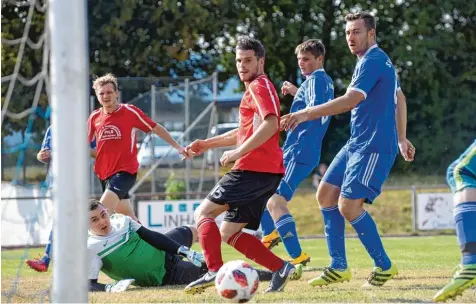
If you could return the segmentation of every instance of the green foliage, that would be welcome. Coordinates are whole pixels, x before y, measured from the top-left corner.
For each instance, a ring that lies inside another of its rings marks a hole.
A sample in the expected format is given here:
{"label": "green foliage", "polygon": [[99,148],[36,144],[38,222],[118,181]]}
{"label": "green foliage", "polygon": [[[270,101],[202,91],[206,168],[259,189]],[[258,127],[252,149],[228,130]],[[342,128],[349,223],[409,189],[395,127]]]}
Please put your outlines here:
{"label": "green foliage", "polygon": [[165,186],[166,198],[167,200],[171,200],[184,199],[185,197],[183,193],[187,192],[186,191],[186,186],[184,181],[182,180],[178,180],[173,172],[171,172],[167,180],[164,185]]}
{"label": "green foliage", "polygon": [[[320,38],[327,48],[325,68],[336,84],[336,97],[344,94],[357,59],[349,53],[345,40],[344,17],[348,12],[360,9],[372,11],[377,17],[377,42],[388,53],[398,70],[403,90],[408,102],[408,137],[418,149],[414,164],[405,163],[399,156],[394,170],[403,173],[413,171],[442,174],[447,166],[471,141],[476,133],[476,121],[471,117],[476,107],[476,60],[476,4],[472,1],[455,0],[449,1],[438,0],[433,2],[409,0],[397,1],[378,0],[374,1],[292,0],[246,0],[174,1],[170,0],[152,1],[88,0],[88,6],[91,74],[114,73],[119,76],[140,76],[171,77],[186,76],[199,77],[220,70],[220,81],[236,74],[233,49],[237,35],[252,35],[263,41],[267,52],[266,71],[278,89],[284,80],[299,84],[300,77],[294,51],[296,45],[309,38]],[[332,117],[328,134],[324,140],[322,162],[330,162],[349,137],[349,113]],[[28,7],[20,7],[15,11],[10,2],[4,1],[2,5],[2,38],[19,38],[24,25],[19,17]],[[16,50],[2,45],[2,57],[3,75],[13,68]],[[38,70],[41,54],[27,54],[21,72],[29,75]],[[2,125],[2,134],[24,129],[24,125],[8,122]],[[18,112],[31,103],[31,98],[17,98],[12,110]],[[31,37],[34,42],[42,30],[42,19],[35,19]],[[287,113],[292,101],[291,97],[281,97],[282,113]],[[2,87],[2,99],[5,91]]]}

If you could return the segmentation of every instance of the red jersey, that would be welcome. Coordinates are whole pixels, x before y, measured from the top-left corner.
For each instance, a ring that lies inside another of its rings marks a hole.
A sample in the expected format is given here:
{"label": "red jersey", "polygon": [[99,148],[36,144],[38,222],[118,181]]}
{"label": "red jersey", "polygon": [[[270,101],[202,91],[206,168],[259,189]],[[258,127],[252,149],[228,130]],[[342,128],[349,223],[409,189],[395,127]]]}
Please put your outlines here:
{"label": "red jersey", "polygon": [[128,104],[122,104],[112,113],[106,113],[102,108],[92,112],[88,120],[88,138],[90,143],[95,137],[97,146],[97,155],[94,170],[98,177],[103,180],[118,172],[123,171],[133,174],[137,173],[139,164],[137,159],[136,134],[136,128],[149,133],[157,124],[147,116],[136,106]]}
{"label": "red jersey", "polygon": [[[278,125],[280,116],[280,101],[273,85],[266,75],[260,75],[248,85],[248,87],[242,98],[239,108],[239,125],[237,137],[237,145],[239,146],[245,142],[258,128],[267,115],[274,115],[278,117]],[[283,156],[282,150],[279,145],[279,131],[275,131],[277,132],[263,144],[237,160],[232,169],[272,173],[284,173]]]}

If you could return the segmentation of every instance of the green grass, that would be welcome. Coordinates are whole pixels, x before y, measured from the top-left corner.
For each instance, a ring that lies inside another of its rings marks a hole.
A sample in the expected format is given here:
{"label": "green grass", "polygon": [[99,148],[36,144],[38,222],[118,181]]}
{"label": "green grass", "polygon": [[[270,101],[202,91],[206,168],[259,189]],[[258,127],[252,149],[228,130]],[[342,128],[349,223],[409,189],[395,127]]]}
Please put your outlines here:
{"label": "green grass", "polygon": [[[269,283],[262,282],[257,294],[252,301],[259,302],[402,302],[431,302],[432,295],[450,279],[453,268],[459,261],[460,253],[454,236],[432,236],[428,237],[406,237],[384,238],[384,244],[389,255],[400,269],[400,274],[396,279],[389,282],[383,288],[367,290],[360,288],[372,267],[371,260],[357,238],[349,238],[346,242],[349,265],[352,270],[353,278],[350,282],[324,288],[314,288],[307,285],[306,281],[318,275],[318,271],[305,272],[301,280],[290,282],[284,292],[275,294],[262,293]],[[90,293],[89,300],[94,303],[113,302],[140,302],[144,303],[157,302],[222,302],[212,287],[202,295],[190,296],[183,293],[183,286],[176,287],[140,288],[133,288],[122,294]],[[39,274],[22,266],[16,292],[11,301],[17,302],[36,302],[40,300],[38,294],[48,289],[51,272],[46,274]],[[7,301],[6,294],[12,287],[19,265],[23,264],[22,258],[23,250],[14,250],[10,251],[2,251],[2,302]],[[325,239],[309,239],[302,241],[304,250],[312,256],[312,262],[307,266],[316,267],[326,266],[329,261]],[[240,254],[225,244],[223,250],[224,260],[244,259]],[[463,302],[476,302],[476,288],[466,291],[458,301]],[[281,245],[276,248],[275,252],[282,257],[286,257]],[[42,249],[33,249],[28,252],[30,257],[39,253]],[[100,281],[105,282],[110,280],[105,276],[101,276]]]}

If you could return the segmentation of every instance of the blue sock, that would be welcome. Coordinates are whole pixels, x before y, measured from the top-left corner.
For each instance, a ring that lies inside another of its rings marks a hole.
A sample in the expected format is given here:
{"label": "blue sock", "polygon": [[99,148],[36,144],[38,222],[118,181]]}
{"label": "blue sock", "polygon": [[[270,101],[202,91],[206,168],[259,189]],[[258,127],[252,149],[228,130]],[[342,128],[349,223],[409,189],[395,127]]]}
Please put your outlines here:
{"label": "blue sock", "polygon": [[476,264],[476,202],[467,202],[455,205],[454,213],[456,228],[456,232],[459,244],[462,251],[462,265]]}
{"label": "blue sock", "polygon": [[274,221],[273,220],[268,209],[265,209],[265,210],[263,213],[261,220],[261,227],[265,236],[268,235],[274,231],[275,229]]}
{"label": "blue sock", "polygon": [[352,221],[350,222],[356,231],[360,240],[365,247],[367,251],[374,261],[374,265],[381,268],[383,271],[390,269],[391,265],[390,260],[385,251],[375,223],[371,216],[365,210],[362,214]]}
{"label": "blue sock", "polygon": [[276,227],[278,232],[289,255],[294,259],[300,256],[302,252],[298,237],[296,230],[296,227],[294,219],[291,214],[282,215],[276,223]]}
{"label": "blue sock", "polygon": [[45,251],[43,257],[40,259],[44,261],[45,261],[46,264],[49,265],[51,258],[52,241],[53,237],[53,229],[50,233],[49,240],[45,248]]}
{"label": "blue sock", "polygon": [[325,226],[325,232],[329,254],[331,258],[331,263],[330,267],[336,269],[343,270],[347,268],[347,264],[345,246],[345,220],[338,208],[338,205],[333,207],[325,208],[321,208],[321,213],[322,213]]}

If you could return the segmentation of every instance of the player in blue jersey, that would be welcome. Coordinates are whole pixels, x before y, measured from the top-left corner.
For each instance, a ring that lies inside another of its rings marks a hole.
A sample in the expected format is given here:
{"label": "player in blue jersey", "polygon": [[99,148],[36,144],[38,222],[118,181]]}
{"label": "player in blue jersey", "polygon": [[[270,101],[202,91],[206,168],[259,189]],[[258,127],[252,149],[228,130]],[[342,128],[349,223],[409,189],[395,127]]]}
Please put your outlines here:
{"label": "player in blue jersey", "polygon": [[461,295],[465,290],[476,284],[476,141],[475,139],[468,149],[454,162],[449,167],[447,171],[447,181],[454,195],[453,199],[454,203],[454,215],[456,227],[456,232],[462,255],[461,263],[455,273],[451,281],[440,290],[437,293],[434,297],[434,301],[439,302],[443,302],[449,299],[454,299],[457,295]]}
{"label": "player in blue jersey", "polygon": [[[294,130],[289,130],[283,147],[285,174],[275,194],[268,201],[267,208],[262,218],[262,228],[265,235],[262,242],[270,249],[282,240],[287,251],[291,258],[290,263],[306,265],[310,260],[310,256],[302,251],[296,230],[295,222],[287,207],[287,203],[292,199],[295,191],[301,182],[310,175],[319,162],[320,158],[322,140],[328,128],[330,117],[322,117],[317,120],[309,121],[300,125]],[[321,41],[316,39],[310,39],[297,46],[295,51],[301,72],[306,79],[298,89],[288,82],[283,83],[282,93],[295,95],[290,111],[292,113],[313,106],[322,104],[334,98],[334,88],[332,80],[323,69],[323,65],[325,53],[325,47]]]}
{"label": "player in blue jersey", "polygon": [[[51,259],[52,239],[53,235],[53,231],[51,231],[49,237],[43,256],[39,259],[30,259],[25,262],[31,268],[39,272],[47,272]],[[48,127],[43,140],[40,150],[37,154],[37,158],[41,163],[49,164],[51,160],[52,141],[51,128],[52,127]],[[96,153],[96,142],[94,141],[90,143],[90,156],[95,159]],[[51,172],[52,171],[48,170],[47,176],[45,181],[49,189],[52,185],[52,177]]]}
{"label": "player in blue jersey", "polygon": [[[396,109],[399,95],[403,95],[398,89],[398,82],[395,69],[389,57],[376,43],[376,28],[374,16],[365,12],[346,15],[346,40],[352,54],[356,55],[358,59],[351,82],[345,95],[323,104],[305,109],[285,116],[283,123],[285,129],[293,129],[302,122],[328,116],[351,111],[351,136],[347,143],[336,156],[327,171],[318,189],[317,197],[323,216],[331,264],[321,275],[308,283],[313,286],[321,286],[350,280],[351,274],[347,264],[344,233],[346,218],[356,231],[359,238],[374,261],[374,267],[364,286],[381,286],[398,274],[397,266],[390,259],[385,251],[375,223],[363,207],[363,203],[371,203],[380,194],[382,185],[389,174],[398,151],[397,128],[396,122],[399,118]],[[414,147],[407,141],[402,144],[407,150],[401,152],[412,160],[414,155]]]}

